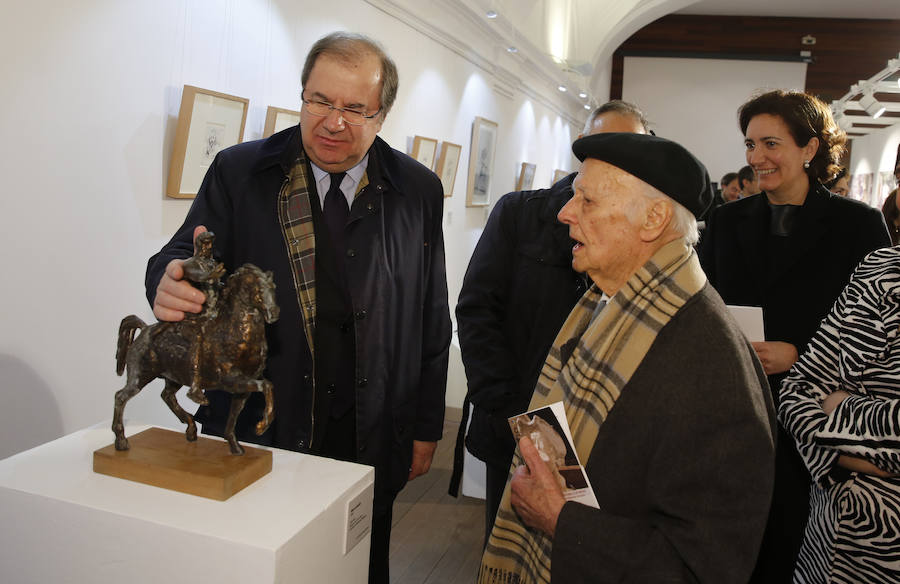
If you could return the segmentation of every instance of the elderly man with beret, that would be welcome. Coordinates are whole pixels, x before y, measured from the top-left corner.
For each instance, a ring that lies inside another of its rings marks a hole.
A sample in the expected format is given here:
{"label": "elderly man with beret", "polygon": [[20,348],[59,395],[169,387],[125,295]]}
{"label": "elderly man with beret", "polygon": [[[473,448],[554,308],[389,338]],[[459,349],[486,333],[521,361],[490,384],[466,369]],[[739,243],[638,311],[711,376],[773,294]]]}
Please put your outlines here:
{"label": "elderly man with beret", "polygon": [[522,437],[479,573],[479,582],[746,582],[754,565],[769,509],[774,469],[774,411],[763,371],[753,351],[715,290],[709,285],[692,248],[697,239],[696,217],[702,215],[713,199],[708,174],[702,164],[679,144],[654,136],[616,133],[590,136],[577,140],[572,148],[583,165],[574,183],[575,195],[558,213],[574,240],[573,267],[588,274],[594,283],[566,320],[548,355],[528,409],[563,401],[576,452],[592,484],[599,509],[568,500],[528,438]]}

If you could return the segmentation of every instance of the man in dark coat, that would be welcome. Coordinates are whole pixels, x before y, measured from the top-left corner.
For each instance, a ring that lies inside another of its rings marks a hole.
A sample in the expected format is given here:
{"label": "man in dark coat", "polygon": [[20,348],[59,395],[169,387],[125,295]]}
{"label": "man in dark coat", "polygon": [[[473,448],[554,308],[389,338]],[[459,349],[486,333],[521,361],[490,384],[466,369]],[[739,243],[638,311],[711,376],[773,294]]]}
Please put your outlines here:
{"label": "man in dark coat", "polygon": [[[506,480],[515,444],[506,419],[525,410],[548,350],[566,317],[587,288],[585,277],[571,268],[572,243],[566,226],[556,219],[559,211],[572,195],[572,183],[577,173],[573,173],[546,189],[508,193],[497,202],[470,261],[461,290],[456,311],[460,343],[468,384],[464,413],[466,418],[469,403],[474,404],[471,424],[466,435],[466,419],[460,424],[450,493],[456,495],[461,474],[464,445],[476,457],[486,463],[486,537],[490,533]],[[648,133],[647,123],[641,111],[631,104],[614,99],[594,110],[588,120],[582,135],[610,132]]]}
{"label": "man in dark coat", "polygon": [[[376,43],[359,35],[335,33],[320,39],[310,51],[303,72],[301,124],[259,141],[240,144],[219,153],[208,172],[186,220],[170,242],[148,264],[146,287],[155,314],[162,320],[178,320],[201,309],[204,295],[183,280],[182,261],[191,255],[193,238],[207,228],[216,233],[216,251],[229,273],[247,261],[273,272],[281,318],[266,330],[269,350],[266,375],[274,384],[276,416],[271,428],[259,438],[252,434],[252,421],[259,418],[263,404],[253,395],[238,423],[238,439],[367,464],[376,467],[370,581],[388,582],[388,547],[393,499],[408,481],[428,471],[442,429],[450,329],[442,229],[443,188],[435,174],[375,136],[397,94],[396,66]],[[229,406],[221,392],[208,393],[209,404],[196,413],[205,433],[222,434]]]}

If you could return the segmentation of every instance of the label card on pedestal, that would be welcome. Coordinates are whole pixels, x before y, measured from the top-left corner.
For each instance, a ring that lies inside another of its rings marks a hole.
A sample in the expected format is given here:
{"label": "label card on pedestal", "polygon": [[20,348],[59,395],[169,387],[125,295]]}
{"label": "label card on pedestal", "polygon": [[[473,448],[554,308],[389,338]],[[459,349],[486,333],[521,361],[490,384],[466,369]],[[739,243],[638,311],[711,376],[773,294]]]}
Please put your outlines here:
{"label": "label card on pedestal", "polygon": [[373,493],[373,489],[367,488],[349,500],[345,510],[345,516],[346,522],[344,548],[343,552],[345,555],[351,550],[370,533],[372,521]]}

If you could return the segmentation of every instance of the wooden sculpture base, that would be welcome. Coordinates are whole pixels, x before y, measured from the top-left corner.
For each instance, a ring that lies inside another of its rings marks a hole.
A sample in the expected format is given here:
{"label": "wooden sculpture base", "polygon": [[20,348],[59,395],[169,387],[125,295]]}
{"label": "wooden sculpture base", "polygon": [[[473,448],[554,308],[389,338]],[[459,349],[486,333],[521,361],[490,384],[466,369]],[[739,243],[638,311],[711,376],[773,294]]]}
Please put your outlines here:
{"label": "wooden sculpture base", "polygon": [[183,433],[152,427],[128,438],[130,449],[125,451],[116,451],[113,443],[93,452],[93,468],[95,472],[185,493],[224,501],[272,470],[272,451],[242,445],[246,452],[241,456],[232,455],[226,442],[200,436],[196,442],[188,442]]}

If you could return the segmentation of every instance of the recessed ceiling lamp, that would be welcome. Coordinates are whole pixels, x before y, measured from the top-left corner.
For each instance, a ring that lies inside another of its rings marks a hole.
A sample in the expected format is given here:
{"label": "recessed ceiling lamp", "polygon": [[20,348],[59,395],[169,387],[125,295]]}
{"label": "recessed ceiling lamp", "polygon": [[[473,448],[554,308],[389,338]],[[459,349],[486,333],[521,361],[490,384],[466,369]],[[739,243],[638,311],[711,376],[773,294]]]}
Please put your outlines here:
{"label": "recessed ceiling lamp", "polygon": [[567,90],[566,86],[562,85],[559,85],[558,88],[559,91],[562,92],[566,92]]}
{"label": "recessed ceiling lamp", "polygon": [[513,46],[510,46],[506,48],[508,52],[513,54],[518,53],[518,51],[517,47]]}
{"label": "recessed ceiling lamp", "polygon": [[587,98],[587,96],[586,92],[582,91],[578,93],[579,98],[583,99]]}
{"label": "recessed ceiling lamp", "polygon": [[592,109],[591,108],[590,104],[584,104],[584,109],[588,110]]}
{"label": "recessed ceiling lamp", "polygon": [[885,111],[885,106],[875,99],[871,90],[869,90],[864,93],[862,98],[858,102],[870,116],[875,119],[879,118]]}
{"label": "recessed ceiling lamp", "polygon": [[497,18],[498,14],[496,11],[492,10],[488,10],[486,13],[486,17],[489,19],[493,19]]}

